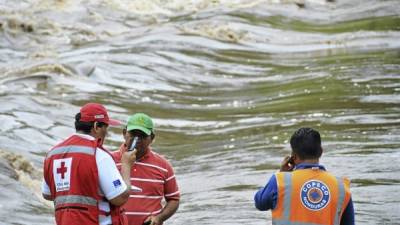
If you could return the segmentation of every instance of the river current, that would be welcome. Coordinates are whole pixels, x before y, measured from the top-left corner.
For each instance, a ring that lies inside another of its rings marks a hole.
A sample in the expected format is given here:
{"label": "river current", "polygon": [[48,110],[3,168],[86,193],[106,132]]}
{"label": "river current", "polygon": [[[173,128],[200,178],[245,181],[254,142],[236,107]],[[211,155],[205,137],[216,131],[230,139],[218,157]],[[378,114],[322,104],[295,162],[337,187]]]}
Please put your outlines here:
{"label": "river current", "polygon": [[[42,199],[40,189],[43,158],[49,148],[74,132],[73,125],[74,116],[85,102],[99,102],[107,107],[112,117],[124,121],[133,113],[144,112],[153,117],[156,125],[156,138],[153,148],[168,158],[173,165],[181,191],[181,204],[177,213],[164,224],[173,225],[244,224],[255,225],[270,224],[272,214],[255,210],[253,200],[254,194],[278,168],[283,157],[290,153],[289,138],[296,129],[307,126],[320,130],[324,149],[321,163],[335,175],[350,177],[357,224],[400,224],[400,45],[400,5],[398,0],[169,0],[0,0],[0,224],[55,224],[51,203]],[[111,128],[106,145],[111,150],[116,150],[122,141],[121,128]]]}

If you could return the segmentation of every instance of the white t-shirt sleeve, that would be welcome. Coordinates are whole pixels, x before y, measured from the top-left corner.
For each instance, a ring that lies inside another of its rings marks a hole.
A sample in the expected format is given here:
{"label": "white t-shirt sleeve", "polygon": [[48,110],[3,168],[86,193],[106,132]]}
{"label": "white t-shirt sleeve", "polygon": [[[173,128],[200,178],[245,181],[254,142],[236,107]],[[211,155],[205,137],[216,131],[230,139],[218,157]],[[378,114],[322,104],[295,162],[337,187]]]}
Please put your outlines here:
{"label": "white t-shirt sleeve", "polygon": [[42,190],[42,193],[46,195],[51,195],[50,189],[48,185],[44,179],[42,181],[42,188],[41,186]]}
{"label": "white t-shirt sleeve", "polygon": [[98,171],[100,187],[101,190],[107,199],[110,200],[118,196],[124,192],[127,188],[127,187],[114,161],[110,155],[102,150],[98,148],[96,155],[96,160]]}

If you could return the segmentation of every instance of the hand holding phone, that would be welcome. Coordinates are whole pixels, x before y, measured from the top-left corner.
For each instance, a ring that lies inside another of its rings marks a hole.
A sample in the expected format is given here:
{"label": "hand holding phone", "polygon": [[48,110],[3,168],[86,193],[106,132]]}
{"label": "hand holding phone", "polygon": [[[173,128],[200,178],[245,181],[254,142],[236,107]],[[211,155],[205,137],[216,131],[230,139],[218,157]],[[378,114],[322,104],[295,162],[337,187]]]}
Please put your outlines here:
{"label": "hand holding phone", "polygon": [[135,136],[129,149],[128,150],[128,151],[132,151],[136,148],[137,140],[138,142],[138,138],[139,137]]}
{"label": "hand holding phone", "polygon": [[292,171],[294,168],[295,167],[294,158],[293,156],[286,156],[283,160],[281,164],[280,170],[281,172],[285,172]]}

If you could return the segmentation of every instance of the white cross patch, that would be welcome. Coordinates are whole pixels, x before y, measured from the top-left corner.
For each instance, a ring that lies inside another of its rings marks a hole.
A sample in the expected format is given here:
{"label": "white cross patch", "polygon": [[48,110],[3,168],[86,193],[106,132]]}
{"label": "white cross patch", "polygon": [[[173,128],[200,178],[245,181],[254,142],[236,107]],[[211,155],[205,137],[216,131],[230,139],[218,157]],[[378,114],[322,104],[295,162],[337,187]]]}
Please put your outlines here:
{"label": "white cross patch", "polygon": [[72,158],[67,158],[63,159],[57,159],[53,161],[53,173],[56,190],[57,192],[61,191],[65,191],[70,189],[70,177],[72,162]]}

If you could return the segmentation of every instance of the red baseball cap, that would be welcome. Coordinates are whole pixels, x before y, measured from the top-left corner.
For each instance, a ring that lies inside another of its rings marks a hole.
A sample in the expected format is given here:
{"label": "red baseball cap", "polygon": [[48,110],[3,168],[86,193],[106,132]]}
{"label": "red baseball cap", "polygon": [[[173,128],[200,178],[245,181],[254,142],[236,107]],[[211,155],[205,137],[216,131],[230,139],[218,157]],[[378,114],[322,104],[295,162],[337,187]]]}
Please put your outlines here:
{"label": "red baseball cap", "polygon": [[109,125],[114,126],[120,125],[121,123],[120,121],[112,119],[109,118],[106,108],[102,105],[97,103],[86,103],[80,110],[81,116],[80,121],[85,122],[93,122],[97,121],[98,122],[103,122]]}

